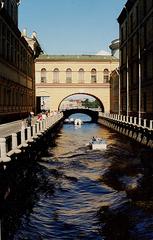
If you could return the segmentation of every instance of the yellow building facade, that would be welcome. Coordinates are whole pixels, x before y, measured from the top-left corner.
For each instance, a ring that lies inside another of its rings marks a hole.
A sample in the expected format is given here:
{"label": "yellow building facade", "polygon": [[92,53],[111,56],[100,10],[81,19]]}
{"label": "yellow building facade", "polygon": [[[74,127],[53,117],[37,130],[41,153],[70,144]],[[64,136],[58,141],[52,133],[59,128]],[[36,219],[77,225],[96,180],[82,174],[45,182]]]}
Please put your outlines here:
{"label": "yellow building facade", "polygon": [[95,97],[101,104],[103,111],[110,112],[110,74],[114,69],[118,67],[119,61],[118,59],[112,56],[108,55],[41,55],[36,61],[35,67],[36,85],[37,109],[40,110],[40,104],[41,98],[47,98],[47,106],[48,110],[59,110],[62,102],[65,99],[69,96],[77,94],[86,94]]}

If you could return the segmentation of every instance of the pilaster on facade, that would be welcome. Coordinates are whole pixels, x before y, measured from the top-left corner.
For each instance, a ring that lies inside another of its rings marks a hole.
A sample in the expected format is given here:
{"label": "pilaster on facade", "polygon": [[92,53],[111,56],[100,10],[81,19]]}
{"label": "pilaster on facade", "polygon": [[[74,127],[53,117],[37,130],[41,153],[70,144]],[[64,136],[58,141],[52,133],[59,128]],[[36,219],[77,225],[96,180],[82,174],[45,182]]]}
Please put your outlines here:
{"label": "pilaster on facade", "polygon": [[121,63],[120,69],[121,75],[121,108],[122,114],[128,114],[132,116],[139,116],[139,118],[146,118],[153,119],[153,69],[152,67],[153,57],[153,0],[128,0],[119,17],[118,16],[118,20],[120,27],[120,41]]}

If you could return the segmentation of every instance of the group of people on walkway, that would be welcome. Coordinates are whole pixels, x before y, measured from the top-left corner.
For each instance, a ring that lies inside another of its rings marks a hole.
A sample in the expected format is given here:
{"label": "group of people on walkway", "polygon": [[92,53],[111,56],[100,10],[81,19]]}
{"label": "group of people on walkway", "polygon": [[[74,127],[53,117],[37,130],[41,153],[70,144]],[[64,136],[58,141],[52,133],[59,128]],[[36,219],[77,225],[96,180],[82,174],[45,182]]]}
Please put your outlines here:
{"label": "group of people on walkway", "polygon": [[[32,119],[34,118],[34,114],[35,113],[31,112],[27,115],[29,116],[27,117],[25,122],[24,119],[22,119],[21,126],[21,128],[30,127],[31,127],[32,123]],[[47,111],[45,112],[39,113],[37,116],[36,122],[39,122],[45,119],[49,116],[49,112]]]}
{"label": "group of people on walkway", "polygon": [[[29,112],[28,117],[24,120],[23,118],[21,124],[21,129],[25,129],[25,127],[31,127],[32,123],[32,121],[34,118],[34,114],[33,112]],[[43,112],[38,114],[37,117],[36,122],[39,122],[46,119],[48,116],[53,116],[57,114],[57,111],[54,111],[50,113],[49,111],[43,111]]]}

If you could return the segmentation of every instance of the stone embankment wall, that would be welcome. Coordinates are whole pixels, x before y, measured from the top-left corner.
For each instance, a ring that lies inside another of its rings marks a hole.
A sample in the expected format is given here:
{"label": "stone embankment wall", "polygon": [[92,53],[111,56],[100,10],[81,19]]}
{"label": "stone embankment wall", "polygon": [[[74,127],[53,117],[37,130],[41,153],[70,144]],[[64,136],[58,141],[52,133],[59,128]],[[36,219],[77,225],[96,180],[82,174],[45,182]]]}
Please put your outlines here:
{"label": "stone embankment wall", "polygon": [[26,181],[23,179],[28,179],[30,169],[32,165],[36,166],[38,161],[41,160],[41,156],[47,151],[48,147],[54,146],[55,142],[55,137],[58,133],[63,124],[63,113],[57,113],[56,115],[48,117],[44,120],[36,123],[30,127],[26,127],[25,129],[22,129],[18,132],[12,133],[12,135],[2,138],[0,138],[0,183],[1,181],[0,188],[0,213],[2,214],[3,210],[9,196],[15,192],[19,187],[20,183]]}
{"label": "stone embankment wall", "polygon": [[141,144],[145,145],[146,147],[153,148],[153,129],[152,129],[138,125],[138,124],[131,123],[110,118],[101,116],[99,116],[98,120],[98,124],[99,123],[120,133],[129,137],[133,139]]}
{"label": "stone embankment wall", "polygon": [[31,127],[27,127],[21,128],[19,132],[14,132],[10,135],[2,138],[0,138],[0,163],[4,163],[4,164],[10,161],[14,155],[19,155],[24,150],[25,152],[27,148],[28,150],[28,147],[33,145],[37,145],[41,139],[46,137],[49,131],[50,132],[63,118],[63,113],[57,113],[56,115],[47,117],[47,118],[38,122],[35,122]]}

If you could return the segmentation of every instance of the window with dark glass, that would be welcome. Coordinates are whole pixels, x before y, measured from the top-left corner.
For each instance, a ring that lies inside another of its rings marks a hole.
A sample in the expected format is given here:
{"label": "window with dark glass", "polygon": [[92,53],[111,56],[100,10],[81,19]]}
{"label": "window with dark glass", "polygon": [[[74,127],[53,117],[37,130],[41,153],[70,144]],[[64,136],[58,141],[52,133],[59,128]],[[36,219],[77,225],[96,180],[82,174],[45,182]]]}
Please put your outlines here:
{"label": "window with dark glass", "polygon": [[57,68],[56,67],[53,71],[53,83],[59,83],[59,69]]}
{"label": "window with dark glass", "polygon": [[84,69],[80,68],[78,72],[78,82],[80,83],[84,83]]}
{"label": "window with dark glass", "polygon": [[109,76],[109,70],[108,69],[104,69],[103,74],[103,81],[104,83],[108,83],[110,79]]}
{"label": "window with dark glass", "polygon": [[94,67],[91,71],[91,83],[96,83],[97,82],[97,78],[96,69]]}
{"label": "window with dark glass", "polygon": [[69,67],[67,70],[66,68],[66,83],[72,83],[72,71]]}
{"label": "window with dark glass", "polygon": [[46,70],[47,69],[43,68],[41,70],[41,83],[45,83],[46,81]]}

